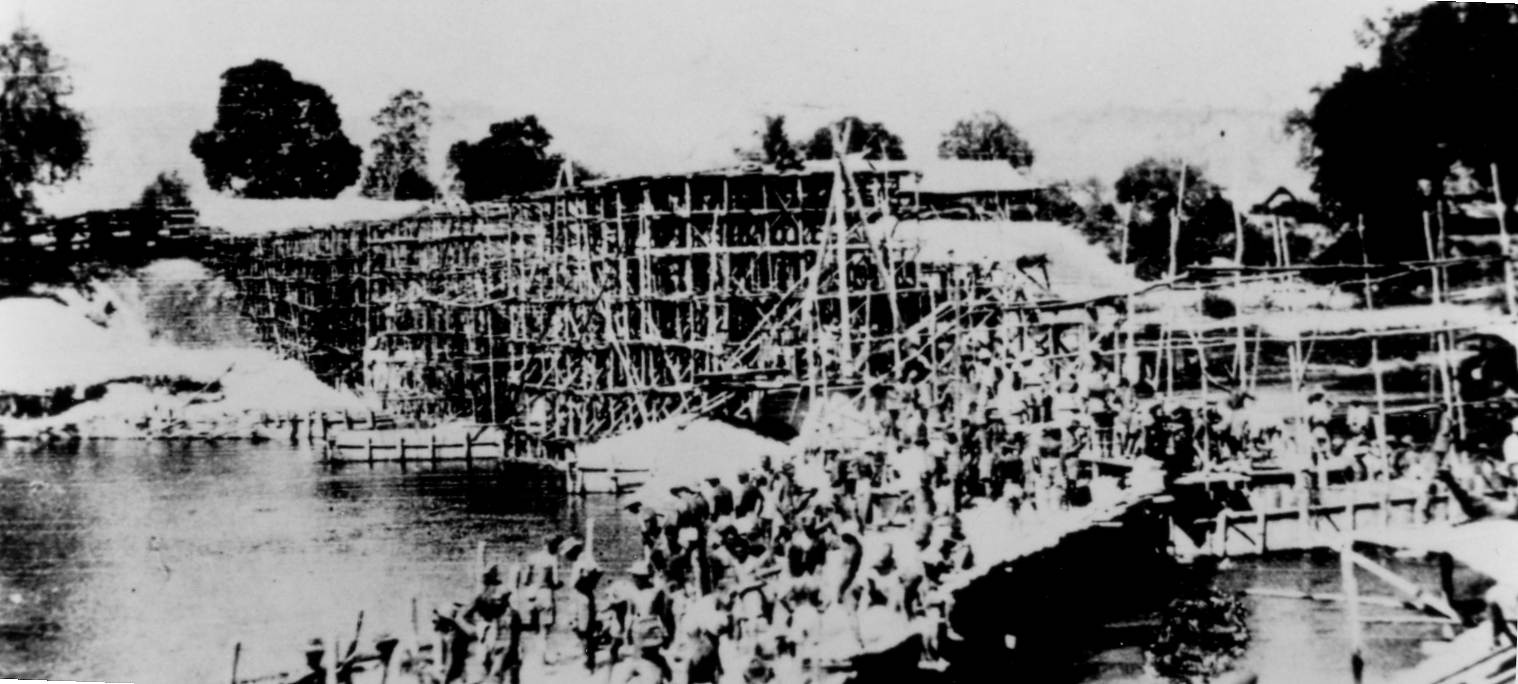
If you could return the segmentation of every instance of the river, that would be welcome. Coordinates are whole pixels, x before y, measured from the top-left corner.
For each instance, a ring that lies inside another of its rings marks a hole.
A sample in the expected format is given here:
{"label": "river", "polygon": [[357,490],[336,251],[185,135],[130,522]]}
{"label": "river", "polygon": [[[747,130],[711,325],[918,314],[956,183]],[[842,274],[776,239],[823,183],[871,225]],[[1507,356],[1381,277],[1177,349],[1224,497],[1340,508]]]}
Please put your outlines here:
{"label": "river", "polygon": [[304,447],[121,441],[82,444],[76,456],[0,446],[0,677],[176,684],[228,680],[235,642],[243,642],[242,676],[299,667],[301,647],[312,637],[351,639],[358,611],[365,611],[365,632],[410,629],[412,597],[426,610],[439,602],[466,599],[475,587],[475,546],[483,539],[491,562],[515,560],[538,547],[549,534],[581,531],[587,516],[597,521],[597,557],[610,568],[620,569],[636,551],[625,543],[631,524],[611,498],[567,499],[553,490],[552,480],[527,469],[465,473],[462,468],[403,472],[396,468],[325,468]]}
{"label": "river", "polygon": [[[582,532],[587,518],[596,521],[596,556],[609,570],[621,570],[634,556],[634,521],[609,497],[563,497],[551,476],[528,470],[421,469],[404,472],[394,466],[324,467],[303,446],[104,441],[83,443],[75,455],[0,444],[0,677],[176,684],[228,680],[235,642],[244,644],[240,675],[249,676],[297,668],[307,639],[351,639],[358,611],[365,610],[365,633],[410,630],[413,597],[422,609],[469,596],[475,583],[475,546],[484,540],[490,562],[514,561],[534,549],[550,534]],[[1349,681],[1342,614],[1335,605],[1288,599],[1251,599],[1254,640],[1242,664],[1270,682]],[[1336,591],[1337,563],[1326,554],[1242,563],[1211,576],[1214,584],[1233,591],[1258,586]],[[1148,631],[1127,632],[1128,647],[1116,646],[1096,654],[1073,680],[1143,682],[1139,647]],[[1428,627],[1377,626],[1367,668],[1374,675],[1411,664]]]}

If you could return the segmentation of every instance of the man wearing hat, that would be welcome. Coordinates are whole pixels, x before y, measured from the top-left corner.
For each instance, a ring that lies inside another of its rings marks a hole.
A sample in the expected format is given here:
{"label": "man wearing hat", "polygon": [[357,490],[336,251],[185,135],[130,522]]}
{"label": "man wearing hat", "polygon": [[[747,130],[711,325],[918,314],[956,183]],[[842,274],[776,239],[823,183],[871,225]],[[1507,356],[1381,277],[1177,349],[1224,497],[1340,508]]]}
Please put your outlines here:
{"label": "man wearing hat", "polygon": [[478,640],[484,645],[487,671],[498,674],[509,674],[514,683],[519,676],[521,661],[521,636],[524,630],[524,623],[521,612],[517,608],[510,590],[504,590],[499,566],[492,566],[484,574],[482,580],[483,588],[481,592],[461,615],[460,621],[476,627]]}
{"label": "man wearing hat", "polygon": [[308,672],[292,682],[292,684],[327,684],[327,669],[323,663],[326,653],[326,649],[323,642],[320,638],[315,638],[309,641],[304,653],[306,665]]}
{"label": "man wearing hat", "polygon": [[758,510],[762,503],[762,493],[758,485],[753,480],[749,472],[745,470],[739,472],[737,476],[738,486],[737,499],[734,512],[739,517],[744,517]]}
{"label": "man wearing hat", "polygon": [[732,514],[735,506],[733,491],[725,485],[719,477],[708,477],[707,481],[711,494],[711,520],[715,521],[721,518]]}

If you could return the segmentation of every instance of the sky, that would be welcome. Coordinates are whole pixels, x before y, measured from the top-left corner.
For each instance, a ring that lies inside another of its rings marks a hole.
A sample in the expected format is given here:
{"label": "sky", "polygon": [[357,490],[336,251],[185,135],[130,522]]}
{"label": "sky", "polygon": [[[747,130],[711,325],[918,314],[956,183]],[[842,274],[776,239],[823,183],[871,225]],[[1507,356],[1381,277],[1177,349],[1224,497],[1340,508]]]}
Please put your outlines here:
{"label": "sky", "polygon": [[366,148],[376,129],[368,120],[394,92],[421,89],[434,106],[433,174],[441,175],[443,150],[455,140],[483,138],[491,122],[534,113],[555,136],[554,148],[602,173],[617,175],[690,170],[731,164],[734,148],[751,146],[764,114],[785,114],[794,139],[845,113],[883,122],[904,139],[909,156],[933,155],[940,135],[959,117],[983,110],[997,111],[1025,133],[1039,157],[1034,172],[1049,178],[1112,177],[1141,153],[1186,156],[1213,170],[1219,182],[1256,192],[1280,184],[1305,189],[1305,174],[1293,167],[1296,144],[1279,131],[1285,113],[1311,104],[1311,87],[1333,81],[1345,66],[1371,57],[1354,40],[1365,19],[1418,6],[1404,0],[1143,0],[992,0],[981,2],[620,1],[298,2],[0,0],[0,30],[24,21],[67,62],[76,91],[69,101],[93,123],[93,164],[78,181],[44,196],[44,207],[91,208],[129,202],[158,171],[176,168],[194,184],[204,183],[188,140],[213,122],[221,72],[257,58],[273,59],[333,95],[350,139]]}

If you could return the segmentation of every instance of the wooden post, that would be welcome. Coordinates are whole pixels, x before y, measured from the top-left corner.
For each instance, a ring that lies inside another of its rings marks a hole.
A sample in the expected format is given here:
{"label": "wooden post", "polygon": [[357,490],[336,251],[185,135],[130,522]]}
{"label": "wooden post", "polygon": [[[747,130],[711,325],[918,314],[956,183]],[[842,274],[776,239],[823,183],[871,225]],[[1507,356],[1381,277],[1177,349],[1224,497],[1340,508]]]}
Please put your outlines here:
{"label": "wooden post", "polygon": [[476,580],[479,590],[484,591],[484,574],[486,570],[486,540],[479,540],[477,543],[475,556]]}
{"label": "wooden post", "polygon": [[1173,211],[1172,215],[1169,245],[1169,265],[1168,273],[1171,280],[1175,279],[1178,273],[1178,241],[1182,223],[1184,219],[1184,202],[1186,186],[1186,166],[1183,160],[1179,164],[1180,169],[1179,174],[1177,200],[1177,204]]}
{"label": "wooden post", "polygon": [[[1236,292],[1241,289],[1242,281],[1242,269],[1244,265],[1245,239],[1242,216],[1237,207],[1233,205],[1232,209],[1235,231],[1235,247],[1234,260],[1238,269],[1234,271],[1233,285]],[[1240,385],[1243,385],[1245,362],[1247,351],[1245,340],[1245,329],[1242,316],[1239,316],[1235,346],[1234,373]]]}
{"label": "wooden post", "polygon": [[341,662],[339,651],[340,636],[334,633],[331,641],[328,647],[330,655],[330,664],[326,670],[325,680],[326,684],[337,684],[336,674]]}
{"label": "wooden post", "polygon": [[439,458],[439,454],[437,442],[437,437],[435,432],[431,432],[429,435],[429,444],[428,442],[429,456],[435,466]]}
{"label": "wooden post", "polygon": [[467,429],[464,434],[464,457],[466,464],[466,469],[472,469],[473,455],[473,436]]}
{"label": "wooden post", "polygon": [[1518,315],[1518,295],[1515,295],[1515,282],[1512,259],[1511,241],[1508,233],[1506,219],[1508,208],[1501,190],[1497,163],[1492,163],[1491,167],[1492,183],[1497,212],[1498,231],[1501,253],[1503,257],[1504,291],[1504,299],[1507,313],[1511,316]]}
{"label": "wooden post", "polygon": [[[1379,458],[1383,459],[1383,466],[1390,462],[1387,450],[1386,419],[1386,396],[1379,354],[1379,338],[1373,334],[1370,339],[1371,347],[1371,354],[1377,410],[1375,422],[1376,443]],[[1362,264],[1365,268],[1363,275],[1363,286],[1366,310],[1375,310],[1375,306],[1369,271],[1368,253],[1365,246],[1363,214],[1357,218],[1356,228],[1361,246]],[[1390,473],[1386,472],[1386,477],[1390,477]]]}
{"label": "wooden post", "polygon": [[1227,509],[1218,513],[1215,519],[1213,536],[1212,541],[1215,555],[1220,558],[1226,558],[1228,554],[1227,547],[1228,513]]}
{"label": "wooden post", "polygon": [[[1465,436],[1463,410],[1455,403],[1450,368],[1448,333],[1441,321],[1440,328],[1435,334],[1435,342],[1438,359],[1438,374],[1445,415],[1454,415],[1456,423],[1458,435],[1462,440]],[[1422,213],[1422,223],[1427,253],[1430,261],[1435,262],[1431,269],[1432,303],[1438,305],[1443,303],[1442,286],[1441,282],[1443,267],[1440,263],[1432,232],[1430,212],[1426,209]]]}
{"label": "wooden post", "polygon": [[1345,612],[1351,652],[1351,667],[1357,683],[1361,680],[1359,674],[1363,664],[1361,651],[1363,642],[1358,589],[1358,585],[1353,560],[1352,541],[1347,540],[1342,543],[1340,550],[1340,563],[1342,591],[1346,598],[1346,607]]}
{"label": "wooden post", "polygon": [[372,465],[375,460],[375,454],[373,440],[373,436],[371,435],[366,437],[366,461]]}
{"label": "wooden post", "polygon": [[241,642],[237,642],[234,646],[234,653],[231,671],[231,684],[238,684],[238,673],[242,646]]}

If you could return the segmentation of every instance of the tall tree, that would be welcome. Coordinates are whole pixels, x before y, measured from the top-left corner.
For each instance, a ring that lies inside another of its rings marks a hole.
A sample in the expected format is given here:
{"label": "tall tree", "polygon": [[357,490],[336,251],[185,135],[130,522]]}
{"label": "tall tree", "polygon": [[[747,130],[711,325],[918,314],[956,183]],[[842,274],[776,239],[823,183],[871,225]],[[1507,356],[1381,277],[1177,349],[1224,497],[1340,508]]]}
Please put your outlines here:
{"label": "tall tree", "polygon": [[[1234,229],[1231,205],[1222,196],[1222,188],[1207,180],[1200,169],[1191,165],[1185,165],[1184,196],[1181,195],[1182,171],[1179,164],[1148,158],[1127,168],[1115,184],[1116,198],[1119,203],[1133,205],[1128,227],[1128,261],[1135,264],[1135,272],[1140,278],[1153,279],[1165,276],[1170,270],[1171,237],[1173,228],[1177,238],[1175,248],[1177,269],[1230,255]],[[1174,212],[1179,200],[1181,212],[1178,217]],[[1182,221],[1177,230],[1176,219]],[[1121,231],[1121,223],[1114,226]]]}
{"label": "tall tree", "polygon": [[1490,166],[1495,162],[1502,168],[1504,200],[1510,206],[1518,195],[1518,128],[1512,125],[1510,97],[1518,90],[1518,8],[1510,4],[1431,3],[1415,10],[1368,23],[1359,37],[1362,46],[1375,51],[1375,64],[1348,66],[1334,83],[1313,89],[1317,99],[1310,109],[1291,113],[1286,129],[1303,137],[1302,164],[1314,173],[1313,187],[1328,210],[1343,223],[1364,214],[1369,233],[1389,239],[1368,240],[1372,258],[1393,259],[1424,256],[1419,210],[1427,206],[1420,185],[1436,196],[1459,167],[1469,168],[1475,181],[1490,198]]}
{"label": "tall tree", "polygon": [[56,58],[36,34],[26,27],[19,27],[13,32],[8,42],[0,45],[0,232],[25,240],[27,217],[35,211],[34,187],[52,185],[74,179],[87,163],[88,144],[86,119],[63,101],[74,92],[61,59]]}
{"label": "tall tree", "polygon": [[152,183],[145,187],[135,206],[144,209],[187,207],[192,205],[188,195],[188,185],[176,171],[166,171],[158,174]]}
{"label": "tall tree", "polygon": [[1034,160],[1034,154],[1031,147],[1016,129],[995,112],[986,111],[958,121],[950,131],[944,133],[938,149],[940,158],[948,159],[1007,160],[1014,168],[1025,169],[1030,168]]}
{"label": "tall tree", "polygon": [[372,158],[364,176],[362,194],[370,198],[405,200],[426,200],[437,196],[436,188],[428,177],[427,147],[432,123],[430,105],[420,91],[405,89],[395,95],[371,120],[381,130],[370,144]]}
{"label": "tall tree", "polygon": [[801,160],[785,129],[785,117],[781,115],[765,115],[763,130],[754,132],[759,139],[759,148],[755,150],[737,150],[738,156],[748,161],[770,165],[780,170],[801,168]]}
{"label": "tall tree", "polygon": [[877,160],[881,159],[902,160],[906,158],[900,138],[891,132],[880,122],[866,123],[856,116],[847,116],[832,124],[817,129],[810,141],[802,147],[805,158],[815,160],[834,158],[834,132],[838,130],[846,131],[845,154],[863,154],[866,159]]}
{"label": "tall tree", "polygon": [[[467,202],[489,201],[512,195],[533,192],[552,188],[558,180],[564,161],[562,156],[547,149],[554,138],[538,121],[533,114],[521,118],[492,124],[487,137],[473,143],[458,141],[449,149],[448,162],[460,193]],[[588,177],[588,172],[576,168],[576,181]]]}
{"label": "tall tree", "polygon": [[277,62],[261,59],[223,72],[216,123],[211,130],[198,132],[191,142],[191,152],[201,160],[209,187],[247,198],[333,197],[357,181],[363,153],[343,133],[338,109],[326,91],[319,86],[294,80],[289,71]]}

